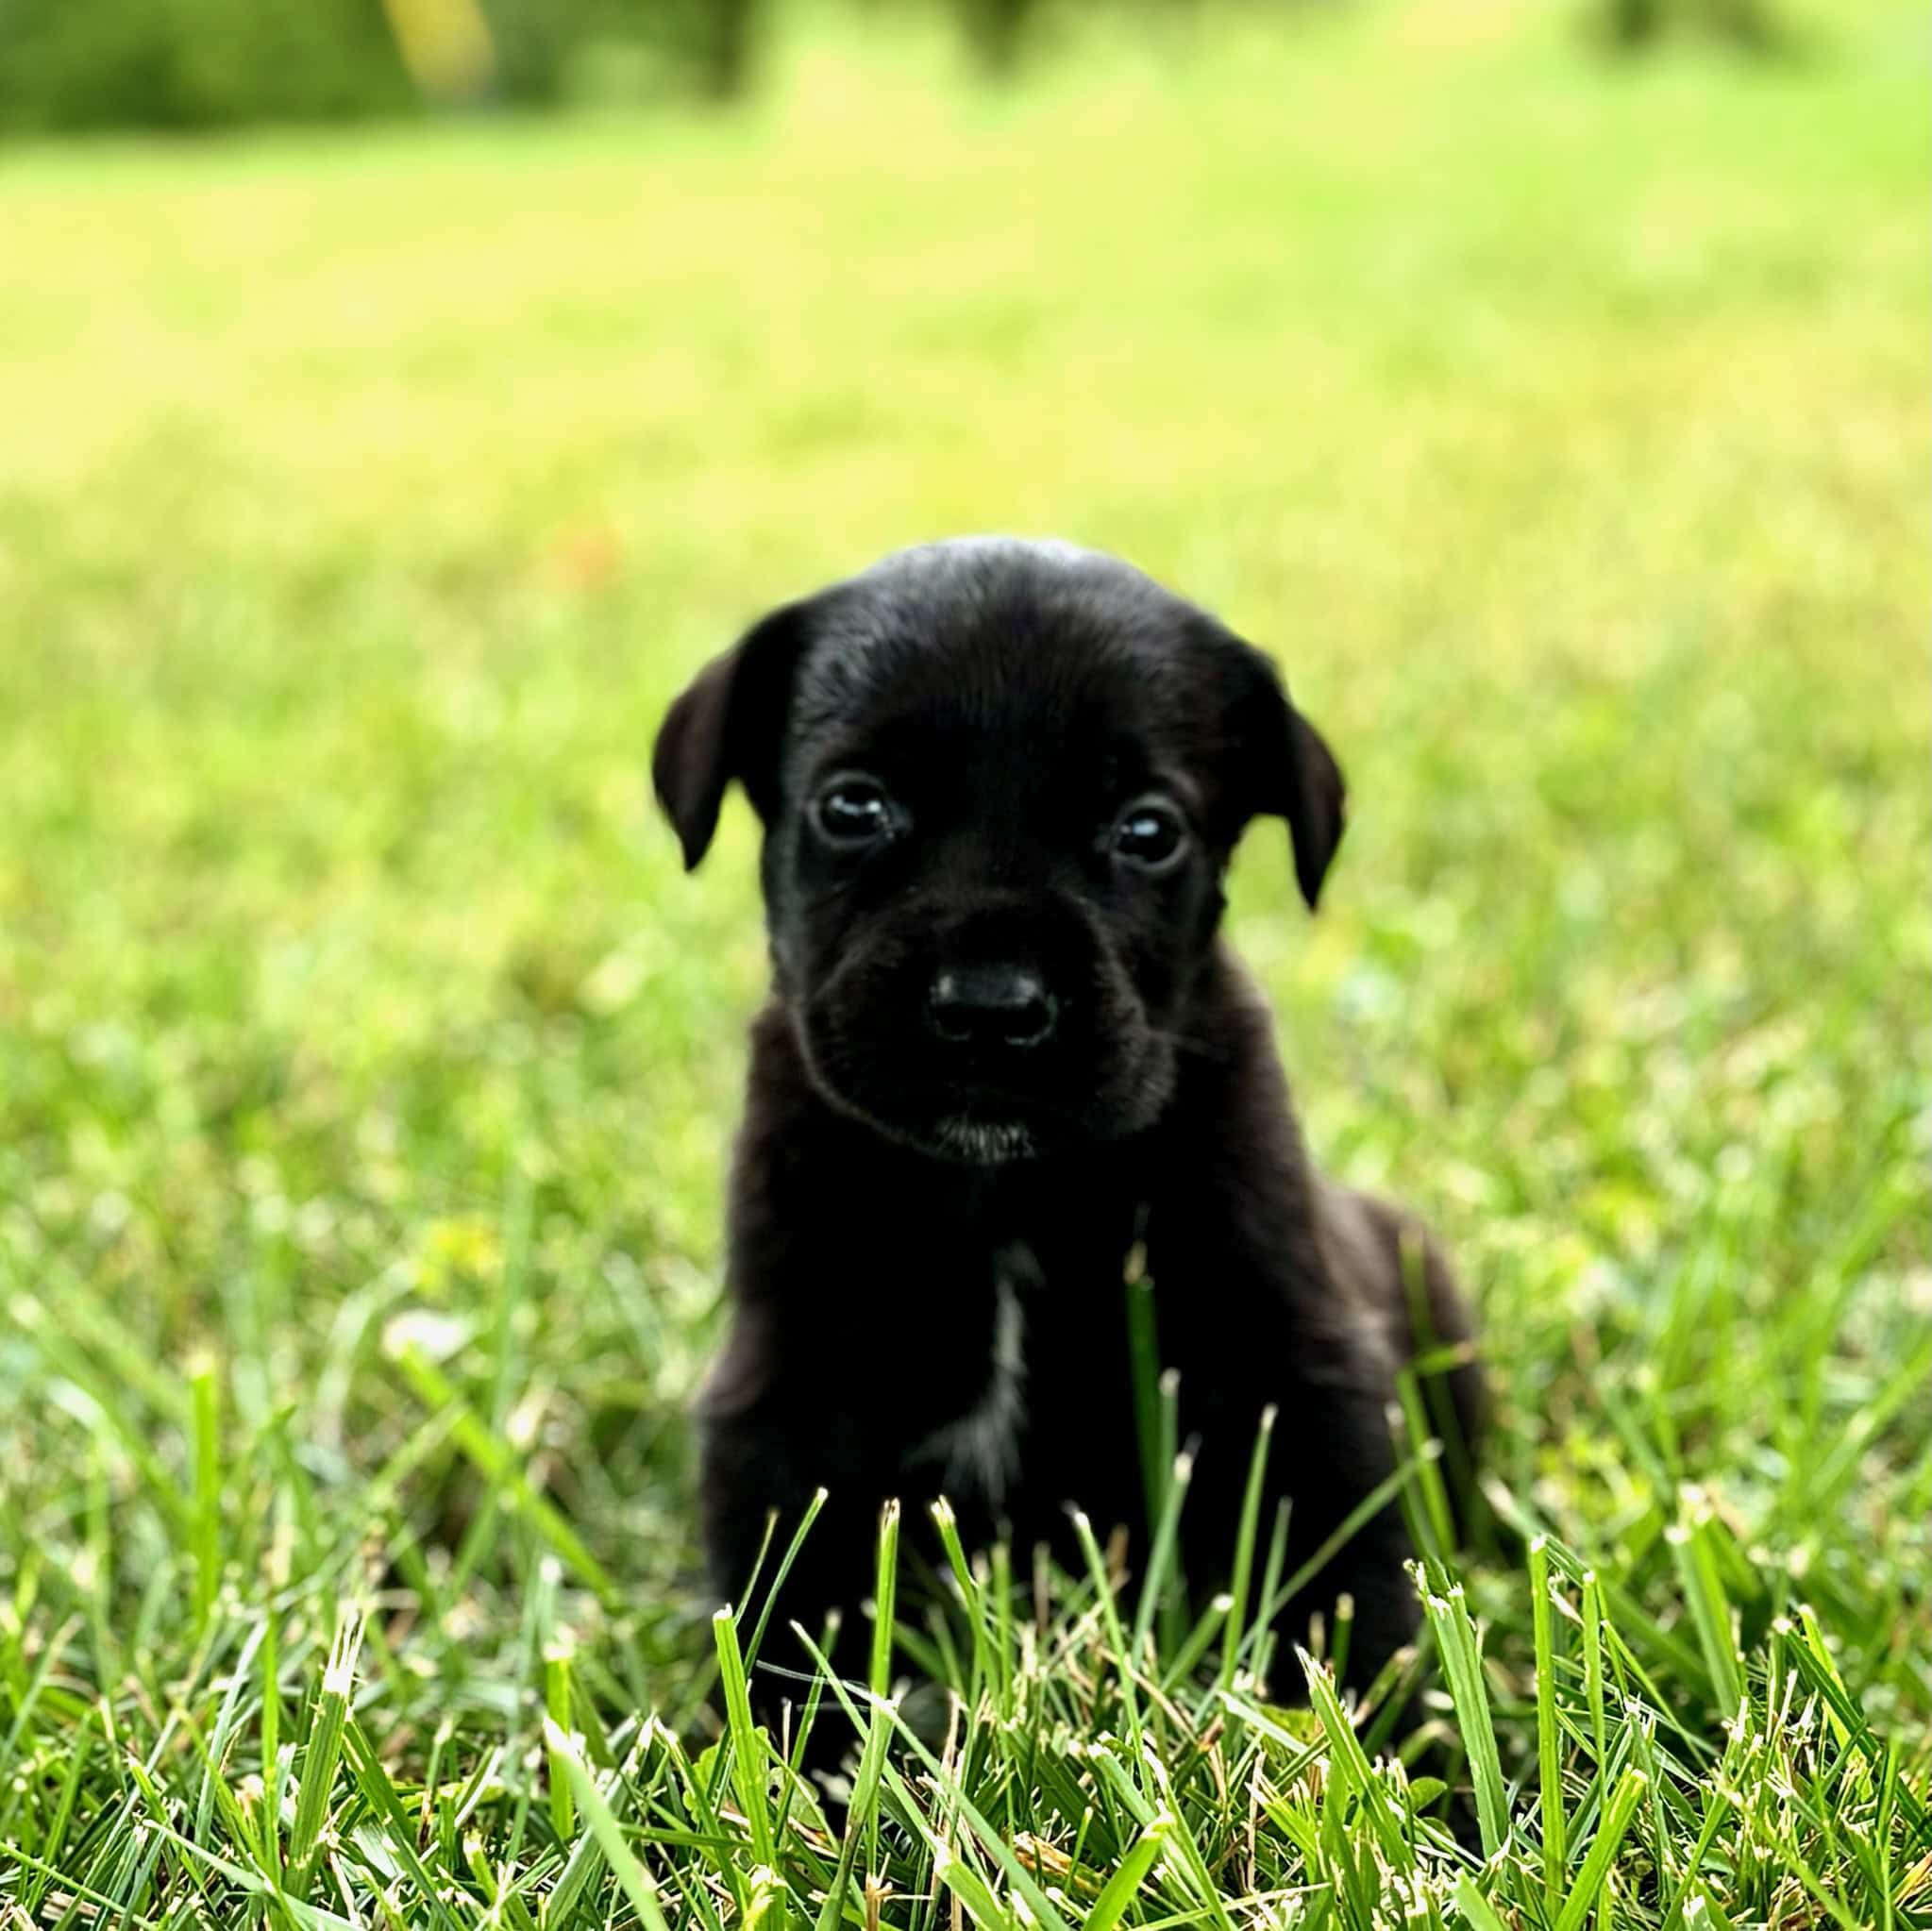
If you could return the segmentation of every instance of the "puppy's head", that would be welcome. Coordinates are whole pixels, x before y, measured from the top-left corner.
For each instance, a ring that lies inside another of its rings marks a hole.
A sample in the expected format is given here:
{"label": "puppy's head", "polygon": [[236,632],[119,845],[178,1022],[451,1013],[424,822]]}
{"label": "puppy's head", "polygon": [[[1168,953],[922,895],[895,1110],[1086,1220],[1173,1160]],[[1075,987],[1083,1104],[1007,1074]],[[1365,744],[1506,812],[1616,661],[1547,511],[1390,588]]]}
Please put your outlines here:
{"label": "puppy's head", "polygon": [[900,552],[859,577],[767,615],[676,700],[653,757],[657,794],[694,867],[709,847],[728,783],[740,781],[766,826],[762,868],[778,992],[792,1013],[812,1076],[830,1101],[892,1137],[943,1157],[989,1163],[1119,1137],[1151,1125],[1170,1097],[1192,990],[1222,910],[1221,877],[1245,824],[1264,813],[1288,821],[1302,891],[1312,907],[1342,829],[1343,781],[1326,745],[1293,707],[1266,656],[1125,563],[1062,546],[978,538]]}

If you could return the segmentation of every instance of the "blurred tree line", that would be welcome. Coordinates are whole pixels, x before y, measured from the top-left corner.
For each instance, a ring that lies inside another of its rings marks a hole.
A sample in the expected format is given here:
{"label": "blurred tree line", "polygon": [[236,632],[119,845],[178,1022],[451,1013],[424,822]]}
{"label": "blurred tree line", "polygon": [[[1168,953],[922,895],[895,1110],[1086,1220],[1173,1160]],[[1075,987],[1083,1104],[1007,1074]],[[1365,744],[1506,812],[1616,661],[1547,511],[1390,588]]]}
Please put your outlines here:
{"label": "blurred tree line", "polygon": [[216,127],[267,120],[326,120],[387,115],[441,103],[552,104],[600,87],[731,94],[745,86],[764,9],[761,0],[0,0],[0,129],[37,130],[133,126],[169,128]]}
{"label": "blurred tree line", "polygon": [[[575,98],[691,94],[729,99],[748,86],[776,0],[0,0],[0,132],[123,127],[205,128],[270,120],[313,121],[393,114],[438,104],[556,105]],[[1624,51],[1639,49],[1682,25],[1707,30],[1735,44],[1762,50],[1778,43],[1770,0],[1587,0],[1602,40]],[[1016,66],[1042,8],[1041,0],[933,0],[950,9],[974,58],[994,74]]]}

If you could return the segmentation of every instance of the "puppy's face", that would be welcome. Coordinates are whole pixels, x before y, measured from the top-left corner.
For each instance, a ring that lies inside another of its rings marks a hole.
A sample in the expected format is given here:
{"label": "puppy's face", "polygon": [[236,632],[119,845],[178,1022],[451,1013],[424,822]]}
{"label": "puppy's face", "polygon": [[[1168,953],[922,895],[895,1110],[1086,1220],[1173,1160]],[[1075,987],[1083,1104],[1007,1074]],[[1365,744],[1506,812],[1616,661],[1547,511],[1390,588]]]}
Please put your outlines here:
{"label": "puppy's face", "polygon": [[694,865],[708,845],[729,780],[743,782],[767,827],[762,867],[778,991],[791,1010],[812,1075],[830,1101],[891,1137],[940,1157],[989,1164],[1124,1136],[1153,1123],[1171,1095],[1194,982],[1222,910],[1221,875],[1244,824],[1261,811],[1287,817],[1311,905],[1341,828],[1341,780],[1322,742],[1292,708],[1265,657],[1124,563],[1060,546],[973,539],[899,554],[862,577],[773,613],[697,680],[668,714],[654,757],[658,792]]}

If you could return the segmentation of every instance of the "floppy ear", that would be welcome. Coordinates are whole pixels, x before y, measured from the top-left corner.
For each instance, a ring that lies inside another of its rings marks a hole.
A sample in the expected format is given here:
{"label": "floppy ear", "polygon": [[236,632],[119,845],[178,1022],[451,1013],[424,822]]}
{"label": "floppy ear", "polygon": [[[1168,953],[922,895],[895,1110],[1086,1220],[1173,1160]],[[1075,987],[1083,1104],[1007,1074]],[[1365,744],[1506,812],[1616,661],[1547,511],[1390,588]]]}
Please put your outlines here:
{"label": "floppy ear", "polygon": [[658,801],[679,835],[687,872],[698,865],[713,839],[726,788],[733,779],[741,782],[761,816],[769,819],[777,800],[779,754],[793,677],[806,628],[806,604],[785,604],[758,622],[731,651],[712,662],[673,703],[657,735],[651,764]]}
{"label": "floppy ear", "polygon": [[1342,835],[1345,820],[1345,783],[1336,759],[1319,732],[1295,707],[1272,661],[1252,646],[1235,640],[1244,662],[1231,734],[1246,775],[1246,802],[1251,813],[1284,817],[1290,830],[1298,881],[1308,908],[1315,909],[1322,882]]}

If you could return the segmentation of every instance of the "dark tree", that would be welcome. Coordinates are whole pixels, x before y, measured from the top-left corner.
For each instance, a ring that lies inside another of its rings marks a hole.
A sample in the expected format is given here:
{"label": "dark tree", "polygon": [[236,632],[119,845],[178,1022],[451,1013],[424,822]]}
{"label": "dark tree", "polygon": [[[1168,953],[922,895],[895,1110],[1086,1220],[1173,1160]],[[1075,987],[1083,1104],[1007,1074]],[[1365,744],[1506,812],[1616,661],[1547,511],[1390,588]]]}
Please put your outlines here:
{"label": "dark tree", "polygon": [[960,18],[972,52],[984,70],[995,75],[1009,75],[1018,64],[1029,25],[1035,9],[1035,0],[956,0]]}
{"label": "dark tree", "polygon": [[1624,54],[1645,51],[1674,30],[1685,28],[1701,31],[1739,50],[1758,55],[1781,51],[1789,44],[1789,37],[1770,0],[1598,0],[1597,24],[1612,49]]}
{"label": "dark tree", "polygon": [[759,0],[713,0],[703,8],[699,47],[699,81],[704,92],[715,100],[734,99],[745,91],[752,72],[756,41],[764,10]]}

